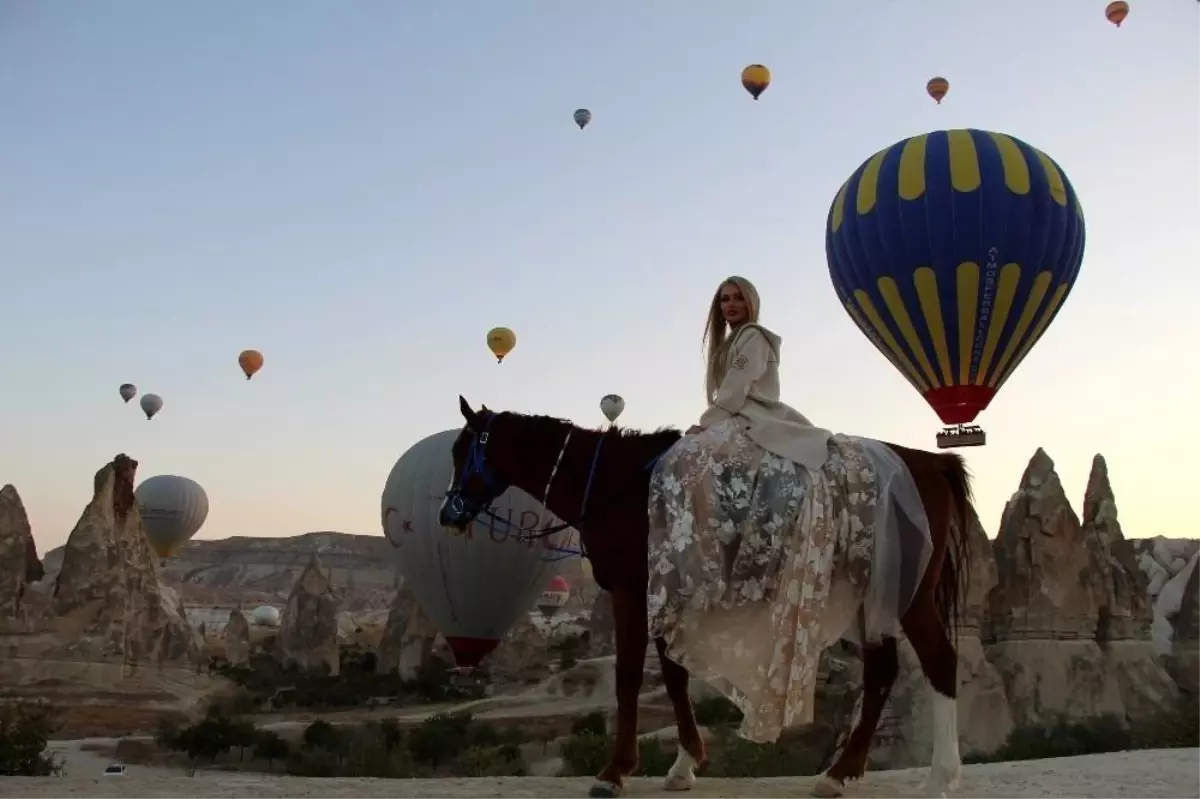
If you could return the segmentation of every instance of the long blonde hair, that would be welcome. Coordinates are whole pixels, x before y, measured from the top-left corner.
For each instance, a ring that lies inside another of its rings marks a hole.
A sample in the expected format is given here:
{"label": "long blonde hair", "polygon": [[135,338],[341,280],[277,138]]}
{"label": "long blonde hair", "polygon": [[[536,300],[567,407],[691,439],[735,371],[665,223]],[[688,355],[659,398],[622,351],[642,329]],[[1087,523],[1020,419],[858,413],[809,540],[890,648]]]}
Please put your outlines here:
{"label": "long blonde hair", "polygon": [[739,290],[745,302],[747,312],[746,323],[757,323],[759,318],[760,298],[757,289],[748,279],[738,276],[729,276],[719,284],[713,296],[707,318],[702,343],[707,346],[706,363],[705,392],[706,402],[711,402],[724,376],[725,366],[724,362],[726,341],[730,328],[722,313],[720,298],[722,290],[726,285],[732,285]]}

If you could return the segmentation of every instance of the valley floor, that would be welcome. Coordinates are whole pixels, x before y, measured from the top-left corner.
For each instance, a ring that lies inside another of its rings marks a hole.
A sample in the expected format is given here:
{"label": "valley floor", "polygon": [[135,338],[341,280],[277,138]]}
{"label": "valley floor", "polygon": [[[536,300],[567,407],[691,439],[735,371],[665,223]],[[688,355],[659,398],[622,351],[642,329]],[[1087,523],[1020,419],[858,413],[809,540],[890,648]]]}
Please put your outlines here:
{"label": "valley floor", "polygon": [[[193,778],[174,770],[132,765],[124,777],[101,777],[105,759],[80,747],[82,742],[59,741],[51,746],[66,762],[67,776],[56,778],[6,778],[0,781],[0,796],[117,798],[152,797],[395,797],[585,797],[591,781],[586,778],[498,778],[421,780],[313,779],[198,771]],[[962,783],[954,797],[1026,797],[1044,799],[1060,797],[1200,797],[1200,749],[1171,749],[968,766],[964,767]],[[701,779],[689,794],[669,794],[661,789],[661,779],[634,779],[627,785],[626,797],[807,797],[817,778]],[[852,788],[850,797],[918,797],[926,768],[870,773],[863,783]]]}

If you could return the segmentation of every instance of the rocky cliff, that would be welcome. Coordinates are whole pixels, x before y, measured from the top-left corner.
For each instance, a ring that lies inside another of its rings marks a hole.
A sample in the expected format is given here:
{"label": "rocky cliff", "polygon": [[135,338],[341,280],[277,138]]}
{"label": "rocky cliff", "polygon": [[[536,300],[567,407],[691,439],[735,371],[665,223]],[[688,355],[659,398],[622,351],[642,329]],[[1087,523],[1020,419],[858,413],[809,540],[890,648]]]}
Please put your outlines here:
{"label": "rocky cliff", "polygon": [[338,675],[340,664],[338,642],[338,601],[331,582],[315,552],[310,554],[309,561],[292,588],[282,618],[278,638],[285,662],[294,663],[303,669],[321,671],[331,675]]}
{"label": "rocky cliff", "polygon": [[161,581],[157,558],[146,539],[132,490],[138,462],[120,454],[95,474],[93,496],[67,540],[58,573],[40,578],[27,520],[14,489],[0,491],[0,549],[5,579],[0,590],[0,652],[0,690],[10,696],[36,696],[70,708],[72,714],[102,714],[107,711],[128,716],[147,711],[189,711],[211,686],[195,673],[199,665],[201,640],[184,616],[177,593]]}

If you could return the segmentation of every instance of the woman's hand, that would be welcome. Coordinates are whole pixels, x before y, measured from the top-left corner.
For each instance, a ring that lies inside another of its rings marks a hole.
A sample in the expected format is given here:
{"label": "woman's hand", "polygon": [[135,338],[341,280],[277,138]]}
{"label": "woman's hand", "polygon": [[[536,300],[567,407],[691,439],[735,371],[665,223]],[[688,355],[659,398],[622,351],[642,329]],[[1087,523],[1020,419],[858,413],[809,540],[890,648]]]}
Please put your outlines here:
{"label": "woman's hand", "polygon": [[686,431],[685,435],[691,435],[703,432],[705,429],[704,427],[697,425],[693,425]]}

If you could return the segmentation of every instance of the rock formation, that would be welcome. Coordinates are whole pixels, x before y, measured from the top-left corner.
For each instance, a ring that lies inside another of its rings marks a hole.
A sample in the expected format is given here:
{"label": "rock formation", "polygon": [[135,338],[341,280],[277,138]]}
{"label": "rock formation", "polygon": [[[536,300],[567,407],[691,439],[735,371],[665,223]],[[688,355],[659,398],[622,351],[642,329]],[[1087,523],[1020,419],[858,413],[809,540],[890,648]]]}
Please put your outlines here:
{"label": "rock formation", "polygon": [[0,490],[0,622],[15,622],[21,614],[21,604],[29,585],[41,579],[43,575],[42,565],[37,556],[36,547],[25,508],[14,486],[5,484]]}
{"label": "rock formation", "polygon": [[230,613],[222,634],[225,656],[229,663],[236,666],[244,665],[249,662],[250,648],[250,631],[248,621],[240,608],[235,608]]}
{"label": "rock formation", "polygon": [[404,679],[413,679],[431,656],[438,630],[424,614],[411,591],[402,586],[396,592],[387,620],[384,633],[379,647],[378,666],[381,671],[395,671]]}
{"label": "rock formation", "polygon": [[338,623],[337,619],[339,604],[328,577],[322,569],[318,556],[313,551],[308,563],[293,587],[282,616],[278,640],[286,662],[292,662],[304,669],[321,670],[331,675],[338,675],[340,667],[338,644]]}
{"label": "rock formation", "polygon": [[177,593],[161,582],[157,558],[146,539],[132,491],[137,462],[121,454],[95,474],[93,495],[67,540],[57,577],[29,582],[38,572],[23,510],[11,488],[0,492],[0,557],[4,557],[4,598],[12,604],[14,580],[9,564],[21,554],[26,589],[18,599],[20,613],[0,620],[0,691],[10,697],[34,696],[66,709],[65,723],[70,731],[76,722],[95,726],[110,717],[127,728],[132,708],[153,722],[155,713],[191,712],[216,685],[209,678],[198,676],[202,643],[184,615]]}
{"label": "rock formation", "polygon": [[69,646],[93,658],[122,658],[126,664],[197,662],[202,643],[185,617],[176,592],[161,583],[157,558],[144,534],[133,493],[133,486],[137,462],[121,454],[94,476],[94,496],[67,540],[63,562],[53,591],[55,624],[61,634],[71,639]]}
{"label": "rock formation", "polygon": [[[1200,695],[1200,606],[1200,551],[1196,551],[1183,569],[1168,581],[1159,595],[1155,608],[1156,639],[1160,636],[1167,640],[1165,658],[1168,671],[1193,703]],[[1158,628],[1164,625],[1168,628],[1164,636]]]}
{"label": "rock formation", "polygon": [[1108,555],[1107,559],[1100,557],[1099,572],[1102,600],[1097,640],[1141,640],[1147,638],[1151,617],[1147,595],[1147,579],[1138,566],[1133,548],[1123,534],[1105,460],[1101,454],[1094,457],[1084,499],[1082,522],[1082,532],[1085,538],[1095,537]]}
{"label": "rock formation", "polygon": [[1130,592],[1138,578],[1126,572],[1133,557],[1113,554],[1110,543],[1123,540],[1102,459],[1093,470],[1085,528],[1069,504],[1050,457],[1040,448],[1031,460],[1019,488],[1007,505],[994,546],[999,582],[989,598],[994,642],[987,647],[987,658],[1003,676],[1010,709],[1016,724],[1044,723],[1059,715],[1076,719],[1110,713],[1130,720],[1154,714],[1177,694],[1175,684],[1161,666],[1146,635],[1146,608]]}

